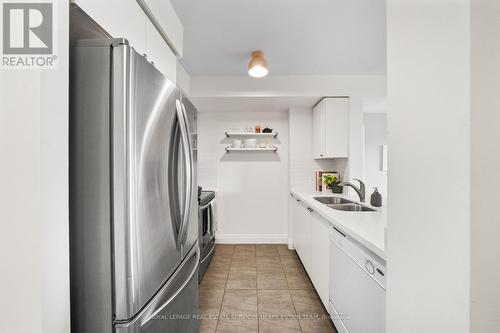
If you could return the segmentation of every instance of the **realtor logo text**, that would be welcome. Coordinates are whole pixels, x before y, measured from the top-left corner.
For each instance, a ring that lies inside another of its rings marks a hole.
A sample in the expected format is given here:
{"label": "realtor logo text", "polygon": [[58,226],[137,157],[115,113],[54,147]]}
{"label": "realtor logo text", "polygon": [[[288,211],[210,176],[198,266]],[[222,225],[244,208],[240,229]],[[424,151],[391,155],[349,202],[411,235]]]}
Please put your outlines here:
{"label": "realtor logo text", "polygon": [[53,68],[58,57],[54,54],[54,4],[49,1],[17,2],[4,0],[2,4],[2,53],[3,51],[1,65],[4,68]]}

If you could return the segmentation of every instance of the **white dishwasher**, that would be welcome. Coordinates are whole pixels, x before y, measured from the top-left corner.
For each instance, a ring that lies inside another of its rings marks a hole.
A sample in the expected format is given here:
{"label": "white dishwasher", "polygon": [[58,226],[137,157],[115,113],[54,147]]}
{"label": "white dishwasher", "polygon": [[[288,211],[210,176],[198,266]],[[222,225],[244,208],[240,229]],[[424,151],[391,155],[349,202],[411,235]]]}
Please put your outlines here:
{"label": "white dishwasher", "polygon": [[330,234],[330,287],[329,304],[331,317],[339,333],[385,333],[385,303],[386,299],[385,282],[385,262],[364,247],[341,232],[333,228]]}

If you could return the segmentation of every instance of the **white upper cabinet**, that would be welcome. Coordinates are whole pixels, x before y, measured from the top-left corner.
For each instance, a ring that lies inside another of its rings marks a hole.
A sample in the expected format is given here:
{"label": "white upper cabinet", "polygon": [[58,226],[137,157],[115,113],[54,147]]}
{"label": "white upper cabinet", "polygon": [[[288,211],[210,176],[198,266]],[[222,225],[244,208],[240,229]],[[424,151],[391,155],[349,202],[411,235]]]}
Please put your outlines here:
{"label": "white upper cabinet", "polygon": [[183,26],[169,0],[136,0],[138,2],[149,17],[151,21],[159,31],[159,32],[166,41],[174,53],[181,59],[183,55]]}
{"label": "white upper cabinet", "polygon": [[156,68],[162,72],[171,82],[176,83],[177,55],[182,56],[183,28],[169,0],[73,0],[76,4],[114,38],[125,38],[138,53],[147,55],[148,60],[153,62]]}
{"label": "white upper cabinet", "polygon": [[177,66],[177,58],[169,47],[164,41],[162,37],[151,22],[148,20],[146,23],[146,53],[149,61],[152,61],[157,69],[171,81],[175,84],[177,76],[176,72]]}
{"label": "white upper cabinet", "polygon": [[313,108],[313,157],[316,159],[329,158],[348,157],[349,149],[349,98],[324,98]]}
{"label": "white upper cabinet", "polygon": [[146,23],[147,17],[139,5],[135,0],[75,0],[74,2],[107,32],[114,38],[126,38],[131,46],[138,52],[142,54],[146,52]]}

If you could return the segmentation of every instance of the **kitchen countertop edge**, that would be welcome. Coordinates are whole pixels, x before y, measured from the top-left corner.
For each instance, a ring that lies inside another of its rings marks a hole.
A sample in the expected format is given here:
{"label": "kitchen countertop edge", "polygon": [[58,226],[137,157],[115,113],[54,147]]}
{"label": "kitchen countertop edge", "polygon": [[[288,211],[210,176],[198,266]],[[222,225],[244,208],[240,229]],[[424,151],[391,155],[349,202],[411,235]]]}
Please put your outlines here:
{"label": "kitchen countertop edge", "polygon": [[[347,212],[335,210],[315,200],[314,197],[323,196],[332,196],[341,197],[352,200],[345,195],[336,195],[320,192],[310,192],[299,190],[291,189],[291,194],[304,202],[332,225],[371,251],[386,262],[385,239],[385,229],[387,225],[386,212],[385,208],[379,208],[373,207],[378,212]],[[370,207],[370,205],[363,203],[363,205]]]}

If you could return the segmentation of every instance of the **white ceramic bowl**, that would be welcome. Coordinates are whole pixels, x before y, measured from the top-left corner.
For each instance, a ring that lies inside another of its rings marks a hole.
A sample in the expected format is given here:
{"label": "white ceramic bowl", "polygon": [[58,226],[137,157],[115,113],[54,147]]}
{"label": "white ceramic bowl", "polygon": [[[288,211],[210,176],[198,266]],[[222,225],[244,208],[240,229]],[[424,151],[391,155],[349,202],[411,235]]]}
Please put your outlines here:
{"label": "white ceramic bowl", "polygon": [[241,148],[242,146],[242,141],[240,140],[233,140],[232,147],[233,148]]}
{"label": "white ceramic bowl", "polygon": [[257,140],[255,139],[246,139],[245,141],[244,139],[244,144],[245,148],[256,148],[257,146]]}

